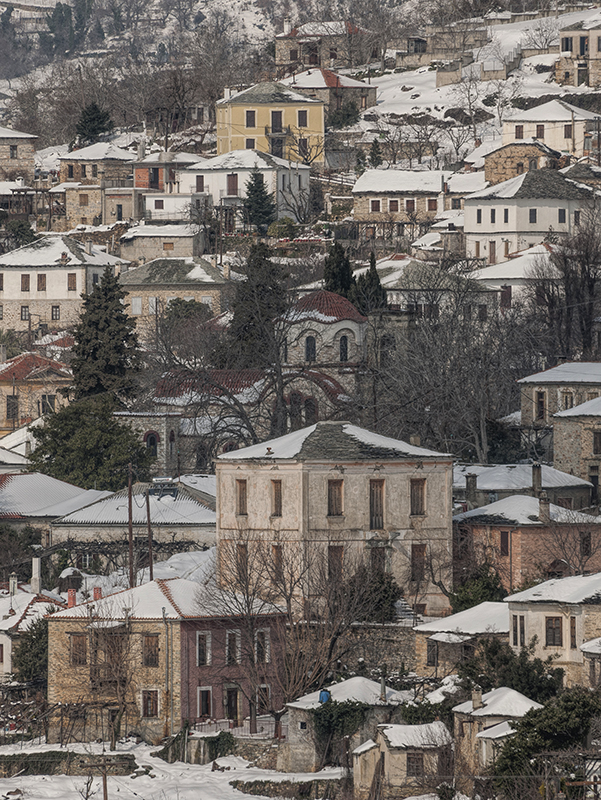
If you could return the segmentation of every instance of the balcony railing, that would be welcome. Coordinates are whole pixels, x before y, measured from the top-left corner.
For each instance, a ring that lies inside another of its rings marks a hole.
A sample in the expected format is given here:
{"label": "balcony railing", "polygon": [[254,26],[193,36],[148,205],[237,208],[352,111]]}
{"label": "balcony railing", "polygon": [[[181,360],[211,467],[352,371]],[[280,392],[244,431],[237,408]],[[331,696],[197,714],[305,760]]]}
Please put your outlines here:
{"label": "balcony railing", "polygon": [[292,135],[292,132],[290,126],[282,126],[277,127],[265,126],[265,136],[270,137],[284,138]]}
{"label": "balcony railing", "polygon": [[[250,719],[246,719],[242,721],[242,725],[236,727],[233,720],[226,719],[222,720],[202,722],[198,722],[193,726],[193,730],[198,733],[217,733],[225,730],[230,732],[237,737],[265,739],[270,739],[274,737],[275,729],[275,720],[271,717],[261,716],[257,718],[257,733],[250,733]],[[288,723],[280,723],[280,734],[282,739],[287,739],[288,735]]]}

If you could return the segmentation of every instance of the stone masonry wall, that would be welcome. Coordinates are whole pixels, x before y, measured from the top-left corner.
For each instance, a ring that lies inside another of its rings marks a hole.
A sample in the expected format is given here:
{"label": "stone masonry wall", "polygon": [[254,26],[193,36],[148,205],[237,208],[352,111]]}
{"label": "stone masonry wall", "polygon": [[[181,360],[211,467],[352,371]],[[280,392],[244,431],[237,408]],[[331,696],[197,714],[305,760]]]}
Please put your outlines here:
{"label": "stone masonry wall", "polygon": [[496,184],[514,177],[519,174],[517,167],[518,163],[522,165],[521,172],[527,172],[529,168],[529,162],[532,158],[537,160],[537,169],[548,166],[549,157],[542,153],[540,148],[533,144],[527,145],[518,143],[501,148],[485,157],[485,179],[492,184]]}
{"label": "stone masonry wall", "polygon": [[[25,140],[21,138],[9,139],[2,138],[0,145],[0,180],[14,180],[18,177],[23,177],[26,184],[31,184],[34,179],[34,159],[35,149],[34,140]],[[17,158],[10,158],[11,146],[17,146]]]}

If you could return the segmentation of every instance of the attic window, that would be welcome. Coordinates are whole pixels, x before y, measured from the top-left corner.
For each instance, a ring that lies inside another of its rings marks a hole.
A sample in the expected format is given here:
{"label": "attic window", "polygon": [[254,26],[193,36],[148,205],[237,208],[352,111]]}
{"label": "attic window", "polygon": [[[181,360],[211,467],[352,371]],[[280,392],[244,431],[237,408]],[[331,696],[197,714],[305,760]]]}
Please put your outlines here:
{"label": "attic window", "polygon": [[419,752],[407,752],[407,776],[419,777],[423,776],[424,770],[423,753]]}
{"label": "attic window", "polygon": [[523,125],[516,125],[515,128],[515,138],[516,140],[520,140],[524,138],[524,129]]}
{"label": "attic window", "polygon": [[572,124],[568,124],[564,125],[564,138],[567,139],[571,139],[573,134],[573,129]]}

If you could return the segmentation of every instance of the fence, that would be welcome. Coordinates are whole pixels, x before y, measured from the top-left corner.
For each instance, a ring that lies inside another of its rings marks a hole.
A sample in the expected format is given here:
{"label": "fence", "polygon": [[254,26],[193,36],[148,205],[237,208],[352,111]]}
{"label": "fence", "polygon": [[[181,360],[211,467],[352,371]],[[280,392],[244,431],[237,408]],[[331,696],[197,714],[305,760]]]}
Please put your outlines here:
{"label": "fence", "polygon": [[[250,733],[250,719],[245,719],[240,726],[235,726],[233,720],[226,719],[209,722],[198,722],[193,726],[193,730],[198,733],[218,733],[221,731],[229,731],[233,736],[242,738],[265,739],[274,738],[275,730],[275,720],[271,717],[262,716],[257,718],[257,733]],[[281,723],[280,727],[281,731],[280,739],[287,739],[288,735],[288,723]]]}

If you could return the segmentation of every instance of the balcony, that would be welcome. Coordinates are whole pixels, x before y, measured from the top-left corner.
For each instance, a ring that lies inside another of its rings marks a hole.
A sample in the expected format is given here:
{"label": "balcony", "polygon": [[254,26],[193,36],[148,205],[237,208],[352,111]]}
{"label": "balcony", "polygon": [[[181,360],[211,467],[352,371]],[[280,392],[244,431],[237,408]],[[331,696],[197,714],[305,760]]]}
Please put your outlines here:
{"label": "balcony", "polygon": [[270,137],[284,138],[290,136],[292,136],[292,132],[290,126],[282,126],[284,125],[275,127],[271,126],[265,126],[265,136]]}

